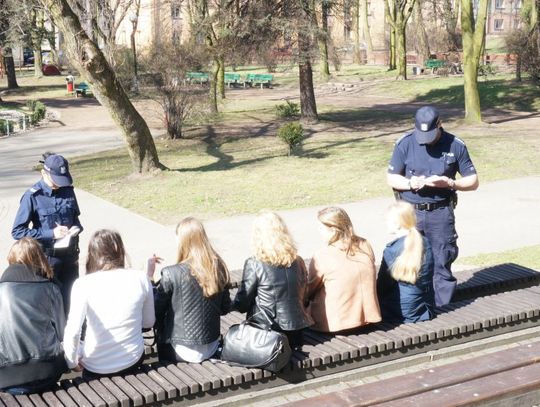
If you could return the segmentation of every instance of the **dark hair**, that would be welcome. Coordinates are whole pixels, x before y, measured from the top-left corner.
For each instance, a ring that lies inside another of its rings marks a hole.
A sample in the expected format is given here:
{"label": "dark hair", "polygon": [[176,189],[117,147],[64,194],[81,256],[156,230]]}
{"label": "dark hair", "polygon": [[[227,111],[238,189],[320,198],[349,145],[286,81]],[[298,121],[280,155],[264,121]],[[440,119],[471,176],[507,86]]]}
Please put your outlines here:
{"label": "dark hair", "polygon": [[35,239],[28,237],[24,237],[13,244],[8,255],[7,260],[10,265],[17,264],[22,264],[28,266],[37,274],[49,279],[53,278],[53,272],[42,249],[40,244]]}
{"label": "dark hair", "polygon": [[39,162],[43,164],[48,157],[52,155],[57,155],[53,152],[48,151],[42,154],[42,160],[39,160]]}
{"label": "dark hair", "polygon": [[124,246],[120,234],[114,230],[103,229],[95,232],[92,236],[89,243],[86,267],[86,272],[91,273],[103,270],[112,270],[126,267],[125,266],[125,261],[126,255]]}

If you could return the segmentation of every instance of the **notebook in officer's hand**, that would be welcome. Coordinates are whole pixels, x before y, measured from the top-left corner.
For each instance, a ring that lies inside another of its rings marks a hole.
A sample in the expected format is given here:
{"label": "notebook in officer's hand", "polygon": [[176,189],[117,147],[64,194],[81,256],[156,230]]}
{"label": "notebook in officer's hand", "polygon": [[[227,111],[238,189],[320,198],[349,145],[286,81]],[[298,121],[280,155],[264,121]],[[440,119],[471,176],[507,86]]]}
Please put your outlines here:
{"label": "notebook in officer's hand", "polygon": [[71,242],[71,238],[76,236],[80,231],[80,227],[74,226],[69,229],[69,230],[67,235],[55,241],[54,246],[55,249],[60,249],[67,248],[69,247]]}

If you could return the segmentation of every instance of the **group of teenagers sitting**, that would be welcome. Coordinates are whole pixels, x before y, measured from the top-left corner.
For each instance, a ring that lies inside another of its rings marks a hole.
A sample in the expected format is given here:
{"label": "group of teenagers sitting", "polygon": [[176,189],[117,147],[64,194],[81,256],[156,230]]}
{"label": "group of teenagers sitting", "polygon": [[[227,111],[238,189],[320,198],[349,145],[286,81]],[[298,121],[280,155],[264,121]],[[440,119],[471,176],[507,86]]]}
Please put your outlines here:
{"label": "group of teenagers sitting", "polygon": [[120,234],[111,230],[98,230],[90,239],[86,264],[86,274],[75,281],[71,293],[71,305],[66,320],[60,290],[38,242],[30,238],[24,238],[14,243],[8,255],[9,266],[0,277],[0,391],[21,394],[44,391],[54,386],[67,368],[80,372],[85,380],[130,373],[139,368],[144,358],[143,329],[155,328],[159,360],[163,362],[185,362],[198,363],[211,358],[219,359],[220,339],[220,316],[232,311],[246,312],[248,319],[286,334],[292,348],[302,347],[304,328],[341,334],[365,325],[381,321],[412,322],[430,319],[434,316],[433,257],[429,243],[416,229],[415,211],[410,204],[398,200],[388,209],[387,225],[396,238],[386,246],[378,275],[373,250],[367,240],[355,234],[349,215],[339,207],[328,207],[317,213],[323,244],[306,267],[282,218],[274,212],[262,212],[254,220],[252,236],[253,256],[246,260],[241,283],[234,300],[230,298],[228,268],[212,246],[201,222],[191,217],[183,219],[176,227],[177,249],[176,264],[162,268],[160,281],[154,281],[156,266],[162,260],[155,256],[148,260],[147,271],[128,269],[126,252]]}

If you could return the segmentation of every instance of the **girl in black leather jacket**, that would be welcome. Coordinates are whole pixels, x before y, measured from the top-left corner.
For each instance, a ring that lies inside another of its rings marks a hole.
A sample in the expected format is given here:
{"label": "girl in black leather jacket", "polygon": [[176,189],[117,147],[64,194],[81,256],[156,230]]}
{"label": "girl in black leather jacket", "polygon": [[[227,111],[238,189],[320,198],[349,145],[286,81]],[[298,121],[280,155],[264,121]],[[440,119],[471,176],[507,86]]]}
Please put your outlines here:
{"label": "girl in black leather jacket", "polygon": [[[220,316],[226,314],[230,310],[229,275],[226,265],[210,244],[202,223],[191,217],[183,219],[177,226],[176,231],[178,242],[177,264],[164,268],[155,295],[156,322],[158,353],[160,361],[182,361],[199,363],[212,356],[218,350],[220,333]],[[149,272],[153,275],[153,267],[150,265]]]}
{"label": "girl in black leather jacket", "polygon": [[290,234],[283,220],[275,212],[263,212],[255,219],[253,227],[252,243],[255,254],[246,260],[244,267],[242,282],[234,301],[233,308],[243,313],[247,311],[247,318],[261,324],[286,333],[292,348],[301,346],[303,341],[302,329],[312,325],[313,321],[306,311],[304,304],[307,287],[307,272],[303,259],[297,255],[297,250]]}
{"label": "girl in black leather jacket", "polygon": [[30,237],[26,237],[14,243],[8,256],[9,267],[0,276],[0,366],[0,390],[16,395],[45,391],[53,387],[67,368],[61,343],[65,324],[65,315],[60,288],[53,280],[53,273],[39,243]]}

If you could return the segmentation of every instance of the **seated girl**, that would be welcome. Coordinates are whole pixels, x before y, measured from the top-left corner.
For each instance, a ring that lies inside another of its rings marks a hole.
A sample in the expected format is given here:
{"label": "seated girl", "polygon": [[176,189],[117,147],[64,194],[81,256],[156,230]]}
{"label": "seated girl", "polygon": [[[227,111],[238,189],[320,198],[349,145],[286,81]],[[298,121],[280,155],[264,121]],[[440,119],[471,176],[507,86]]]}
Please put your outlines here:
{"label": "seated girl", "polygon": [[352,223],[348,215],[343,209],[336,207],[328,207],[318,212],[319,227],[324,243],[323,247],[313,256],[309,269],[309,276],[308,295],[310,300],[308,309],[314,321],[313,329],[325,332],[334,332],[356,328],[370,323],[379,322],[381,318],[376,292],[376,273],[373,251],[368,241],[354,234]]}
{"label": "seated girl", "polygon": [[307,273],[303,259],[297,255],[297,251],[289,232],[283,220],[275,212],[264,212],[256,217],[253,226],[252,243],[254,251],[254,256],[247,259],[244,266],[242,282],[235,299],[233,308],[243,313],[247,311],[247,318],[261,325],[283,332],[287,335],[291,349],[301,346],[303,342],[302,329],[311,325],[313,321],[305,309],[304,304],[306,293]]}
{"label": "seated girl", "polygon": [[[182,361],[199,363],[213,356],[219,347],[220,327],[220,316],[226,314],[230,309],[229,276],[226,265],[211,245],[201,222],[191,217],[183,219],[177,226],[176,233],[178,243],[177,264],[164,268],[161,273],[161,278],[156,291],[156,323],[158,354],[160,361]],[[154,263],[148,269],[153,276]]]}
{"label": "seated girl", "polygon": [[7,258],[9,266],[0,277],[0,390],[16,395],[45,391],[53,387],[67,368],[65,362],[61,343],[64,331],[65,319],[61,291],[53,280],[53,273],[39,243],[32,238],[26,237],[14,243]]}
{"label": "seated girl", "polygon": [[[78,371],[83,370],[83,377],[89,379],[133,372],[139,367],[144,357],[144,342],[142,334],[143,328],[151,328],[155,321],[153,293],[151,283],[145,272],[136,270],[126,269],[126,253],[119,233],[111,230],[99,230],[90,238],[86,267],[86,274],[75,281],[71,295],[71,304],[64,336],[65,357],[69,367]],[[84,342],[80,340],[82,327],[85,320],[87,324]]]}
{"label": "seated girl", "polygon": [[383,320],[395,322],[415,322],[431,319],[434,315],[434,299],[433,280],[434,264],[432,251],[429,241],[416,230],[416,215],[412,205],[403,201],[398,201],[390,207],[387,216],[388,230],[396,235],[396,239],[389,243],[384,250],[383,257],[377,280],[377,289]]}

